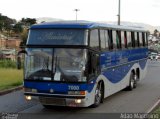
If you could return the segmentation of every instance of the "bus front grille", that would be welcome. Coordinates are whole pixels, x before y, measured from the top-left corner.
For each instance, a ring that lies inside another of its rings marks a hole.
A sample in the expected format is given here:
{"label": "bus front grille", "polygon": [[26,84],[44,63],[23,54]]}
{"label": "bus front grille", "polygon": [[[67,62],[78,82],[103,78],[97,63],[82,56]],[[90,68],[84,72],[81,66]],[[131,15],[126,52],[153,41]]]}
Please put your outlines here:
{"label": "bus front grille", "polygon": [[42,104],[51,105],[56,105],[65,106],[66,104],[66,103],[65,99],[57,98],[41,97],[39,97],[39,99]]}

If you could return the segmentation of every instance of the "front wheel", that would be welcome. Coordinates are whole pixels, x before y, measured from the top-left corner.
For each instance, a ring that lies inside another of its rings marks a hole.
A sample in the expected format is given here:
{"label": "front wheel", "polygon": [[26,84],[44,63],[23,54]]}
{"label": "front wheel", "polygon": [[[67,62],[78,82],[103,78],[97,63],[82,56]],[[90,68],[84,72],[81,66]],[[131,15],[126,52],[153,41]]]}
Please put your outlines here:
{"label": "front wheel", "polygon": [[102,83],[101,82],[99,83],[98,84],[95,91],[95,100],[93,105],[92,106],[92,107],[96,107],[99,106],[102,101],[103,96],[103,92]]}

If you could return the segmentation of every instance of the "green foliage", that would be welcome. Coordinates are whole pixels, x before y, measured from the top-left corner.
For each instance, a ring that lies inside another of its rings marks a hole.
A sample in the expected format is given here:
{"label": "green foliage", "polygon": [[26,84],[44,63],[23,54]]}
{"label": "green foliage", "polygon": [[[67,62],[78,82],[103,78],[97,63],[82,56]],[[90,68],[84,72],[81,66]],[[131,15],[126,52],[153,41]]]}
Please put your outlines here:
{"label": "green foliage", "polygon": [[15,33],[19,33],[23,32],[22,24],[20,23],[18,23],[14,25],[13,30]]}
{"label": "green foliage", "polygon": [[4,16],[0,14],[0,31],[7,30],[7,31],[12,29],[13,28],[13,24],[17,23],[15,22],[17,21],[6,16]]}
{"label": "green foliage", "polygon": [[25,28],[21,34],[21,37],[22,41],[20,45],[22,47],[24,47],[26,44],[27,39],[28,35],[28,30],[26,29]]}
{"label": "green foliage", "polygon": [[16,62],[15,61],[7,60],[0,60],[0,68],[16,68],[17,66],[16,67]]}
{"label": "green foliage", "polygon": [[34,24],[36,24],[36,19],[32,18],[25,18],[27,19],[23,18],[22,17],[21,23],[26,26],[30,26]]}

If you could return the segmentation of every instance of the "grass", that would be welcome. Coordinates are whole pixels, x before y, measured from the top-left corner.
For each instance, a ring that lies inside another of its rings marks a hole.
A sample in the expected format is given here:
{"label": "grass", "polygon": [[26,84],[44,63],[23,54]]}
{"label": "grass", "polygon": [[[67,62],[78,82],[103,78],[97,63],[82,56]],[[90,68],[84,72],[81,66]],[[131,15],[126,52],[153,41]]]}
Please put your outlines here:
{"label": "grass", "polygon": [[7,68],[0,68],[0,91],[16,87],[22,85],[23,79],[23,72],[24,71],[15,69]]}

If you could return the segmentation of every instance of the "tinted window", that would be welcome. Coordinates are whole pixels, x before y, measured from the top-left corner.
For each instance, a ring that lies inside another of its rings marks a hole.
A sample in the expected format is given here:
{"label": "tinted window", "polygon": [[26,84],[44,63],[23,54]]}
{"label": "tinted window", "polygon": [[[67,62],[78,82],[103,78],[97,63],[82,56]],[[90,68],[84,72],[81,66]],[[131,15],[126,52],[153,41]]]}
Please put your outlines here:
{"label": "tinted window", "polygon": [[147,47],[148,45],[148,35],[149,34],[145,33],[145,43]]}
{"label": "tinted window", "polygon": [[101,44],[101,48],[103,51],[106,47],[106,42],[105,39],[106,41],[105,36],[105,31],[104,30],[100,30],[100,38]]}
{"label": "tinted window", "polygon": [[106,44],[106,48],[108,51],[109,47],[109,43],[110,45],[109,39],[108,30],[105,30],[105,34]]}
{"label": "tinted window", "polygon": [[100,30],[100,35],[101,45],[101,49],[104,50],[108,50],[108,34],[107,30]]}
{"label": "tinted window", "polygon": [[138,35],[137,32],[134,32],[135,43],[135,47],[138,47],[139,45]]}
{"label": "tinted window", "polygon": [[108,37],[109,35],[108,40],[109,48],[110,50],[113,49],[113,45],[112,34],[112,30],[108,30]]}
{"label": "tinted window", "polygon": [[91,29],[90,36],[90,47],[91,47],[96,50],[99,50],[99,41],[98,30],[96,29],[92,30]]}
{"label": "tinted window", "polygon": [[120,49],[121,47],[121,31],[117,31],[116,34],[116,38],[117,48]]}
{"label": "tinted window", "polygon": [[135,36],[134,32],[131,32],[131,37],[132,47],[135,47]]}
{"label": "tinted window", "polygon": [[125,30],[124,34],[124,38],[125,48],[127,48],[127,43],[128,45],[127,38],[127,32]]}
{"label": "tinted window", "polygon": [[124,35],[124,31],[121,31],[121,47],[124,48],[125,48],[125,42]]}
{"label": "tinted window", "polygon": [[143,46],[142,35],[141,31],[140,33],[139,31],[139,46]]}
{"label": "tinted window", "polygon": [[145,46],[145,41],[146,41],[145,37],[145,33],[142,33],[142,45]]}
{"label": "tinted window", "polygon": [[140,45],[139,36],[139,32],[137,32],[137,42],[138,48]]}
{"label": "tinted window", "polygon": [[132,47],[131,36],[131,32],[127,32],[127,44],[128,42],[127,46],[129,47]]}
{"label": "tinted window", "polygon": [[28,39],[27,44],[32,45],[85,45],[86,35],[86,31],[82,29],[35,29],[30,31]]}
{"label": "tinted window", "polygon": [[116,31],[112,31],[112,37],[113,49],[116,49],[117,47],[117,41],[116,43],[117,39],[117,35]]}

